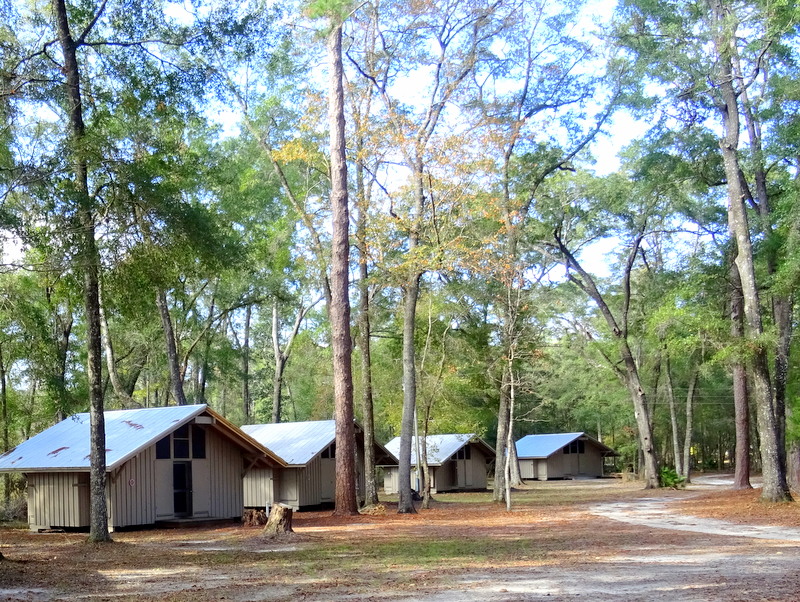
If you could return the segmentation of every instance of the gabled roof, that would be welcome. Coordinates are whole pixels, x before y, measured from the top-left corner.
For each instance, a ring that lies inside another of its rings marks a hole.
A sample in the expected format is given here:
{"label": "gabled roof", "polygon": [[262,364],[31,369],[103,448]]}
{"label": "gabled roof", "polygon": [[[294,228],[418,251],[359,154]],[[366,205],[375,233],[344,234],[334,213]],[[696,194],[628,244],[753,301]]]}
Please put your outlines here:
{"label": "gabled roof", "polygon": [[[440,435],[429,435],[425,438],[428,466],[440,465],[449,459],[463,447],[473,441],[483,448],[483,452],[494,457],[494,450],[481,439],[474,434],[444,434]],[[399,458],[400,448],[400,437],[396,437],[386,444],[386,448],[395,458]],[[416,464],[416,439],[412,436],[411,464]]]}
{"label": "gabled roof", "polygon": [[527,435],[516,442],[517,455],[519,459],[542,459],[547,457],[560,450],[565,446],[578,439],[582,439],[590,442],[606,454],[615,454],[612,449],[582,432],[564,433],[549,434]]}
{"label": "gabled roof", "polygon": [[[106,459],[107,470],[112,471],[140,452],[181,426],[193,421],[202,415],[206,416],[204,424],[212,425],[225,436],[254,455],[272,463],[283,464],[275,455],[204,404],[105,411]],[[45,430],[0,456],[0,472],[87,471],[90,467],[90,418],[88,412],[72,416]]]}
{"label": "gabled roof", "polygon": [[295,422],[245,425],[241,427],[244,432],[263,445],[267,446],[289,466],[303,466],[309,462],[335,441],[335,421],[331,420],[317,421]]}
{"label": "gabled roof", "polygon": [[[322,421],[312,421],[245,425],[241,427],[243,431],[268,448],[283,460],[289,467],[300,467],[306,465],[328,447],[335,442],[335,420],[324,420]],[[373,441],[377,465],[396,465],[396,461],[385,447]],[[355,426],[356,432],[363,433],[361,426],[356,421]]]}

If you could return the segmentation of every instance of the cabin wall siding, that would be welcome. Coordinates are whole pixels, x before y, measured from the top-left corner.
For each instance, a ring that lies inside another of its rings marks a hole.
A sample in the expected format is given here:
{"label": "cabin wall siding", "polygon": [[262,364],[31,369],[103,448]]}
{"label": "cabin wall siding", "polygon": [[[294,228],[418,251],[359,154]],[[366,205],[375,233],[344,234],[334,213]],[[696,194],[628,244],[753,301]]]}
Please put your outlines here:
{"label": "cabin wall siding", "polygon": [[151,524],[156,520],[155,502],[156,496],[155,446],[147,448],[107,475],[107,480],[109,524],[110,529],[127,526]]}
{"label": "cabin wall siding", "polygon": [[[442,463],[441,466],[430,469],[433,475],[432,480],[431,492],[443,492],[450,491],[457,488],[457,474],[458,466],[455,460],[450,459]],[[420,480],[420,490],[422,487],[422,480]]]}
{"label": "cabin wall siding", "polygon": [[273,503],[274,497],[273,468],[252,468],[246,474],[243,481],[243,486],[244,506],[247,508],[253,508],[268,509]]}
{"label": "cabin wall siding", "polygon": [[523,480],[531,480],[537,478],[536,472],[537,460],[529,459],[527,460],[519,460],[520,471],[520,475]]}
{"label": "cabin wall siding", "polygon": [[487,470],[487,458],[476,445],[471,445],[471,460],[468,461],[466,468],[470,473],[470,478],[468,478],[468,487],[471,488],[485,489],[488,485]]}
{"label": "cabin wall siding", "polygon": [[322,501],[322,486],[321,482],[322,476],[322,464],[321,459],[318,455],[308,463],[305,467],[301,468],[295,469],[298,489],[298,506],[301,507],[319,505]]}
{"label": "cabin wall siding", "polygon": [[244,456],[240,450],[214,431],[208,430],[207,435],[206,453],[209,469],[209,489],[211,493],[209,516],[213,518],[234,518],[241,517],[244,509],[243,486]]}
{"label": "cabin wall siding", "polygon": [[299,484],[298,482],[300,478],[302,469],[296,468],[286,468],[281,470],[280,481],[276,490],[278,493],[278,501],[283,504],[290,506],[295,510],[298,510],[300,505]]}
{"label": "cabin wall siding", "polygon": [[28,473],[28,514],[29,526],[31,530],[47,529],[52,527],[81,528],[89,526],[89,489],[88,472],[52,472],[50,473]]}
{"label": "cabin wall siding", "polygon": [[390,467],[384,467],[384,472],[383,485],[385,494],[390,495],[398,493],[399,487],[399,483],[398,476],[399,472],[398,468],[389,466]]}

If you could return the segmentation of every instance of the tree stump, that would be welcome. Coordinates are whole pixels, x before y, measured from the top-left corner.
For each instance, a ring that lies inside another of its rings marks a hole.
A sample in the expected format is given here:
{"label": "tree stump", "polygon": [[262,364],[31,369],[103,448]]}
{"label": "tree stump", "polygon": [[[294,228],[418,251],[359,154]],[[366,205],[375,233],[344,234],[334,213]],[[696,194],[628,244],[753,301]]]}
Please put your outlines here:
{"label": "tree stump", "polygon": [[244,513],[242,519],[243,524],[250,527],[267,525],[267,516],[265,510],[253,509],[247,509]]}
{"label": "tree stump", "polygon": [[274,504],[271,509],[267,523],[263,530],[263,534],[272,538],[277,538],[285,536],[290,533],[294,533],[292,527],[292,521],[293,511],[290,506],[282,504]]}

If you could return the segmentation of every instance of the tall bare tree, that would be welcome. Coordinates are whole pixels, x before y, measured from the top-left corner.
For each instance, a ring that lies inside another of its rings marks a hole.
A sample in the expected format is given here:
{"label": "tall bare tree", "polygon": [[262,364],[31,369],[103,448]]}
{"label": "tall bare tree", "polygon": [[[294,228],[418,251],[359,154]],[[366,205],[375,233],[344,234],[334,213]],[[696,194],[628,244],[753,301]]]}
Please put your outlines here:
{"label": "tall bare tree", "polygon": [[95,237],[95,211],[93,198],[89,189],[86,138],[81,87],[81,69],[76,50],[86,43],[86,39],[105,9],[105,3],[97,8],[93,18],[76,39],[73,35],[65,0],[54,0],[53,4],[58,38],[63,58],[64,86],[70,130],[70,152],[73,165],[74,187],[74,200],[79,227],[78,248],[83,281],[87,336],[87,374],[89,385],[91,446],[90,450],[90,541],[103,542],[111,540],[108,528],[106,493],[106,453],[102,380],[102,351],[99,287],[100,258]]}
{"label": "tall bare tree", "polygon": [[331,302],[329,310],[332,337],[336,432],[336,475],[335,514],[342,515],[358,514],[356,494],[356,454],[353,405],[352,348],[350,328],[349,275],[349,217],[344,108],[342,49],[342,20],[337,16],[332,16],[327,42],[330,73],[329,104],[331,183],[331,208],[333,227],[331,265]]}

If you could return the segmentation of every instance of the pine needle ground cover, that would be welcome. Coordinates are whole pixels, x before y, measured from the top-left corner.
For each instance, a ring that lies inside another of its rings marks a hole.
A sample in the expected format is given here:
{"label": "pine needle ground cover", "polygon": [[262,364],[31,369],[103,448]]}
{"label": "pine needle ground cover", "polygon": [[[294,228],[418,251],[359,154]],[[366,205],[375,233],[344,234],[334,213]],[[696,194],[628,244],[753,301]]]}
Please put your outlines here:
{"label": "pine needle ground cover", "polygon": [[800,511],[795,504],[768,505],[758,501],[758,492],[708,491],[691,487],[686,490],[641,491],[640,485],[612,480],[535,483],[515,492],[513,512],[489,502],[489,493],[438,494],[432,509],[413,515],[397,515],[391,501],[383,501],[384,511],[349,518],[333,517],[330,512],[296,513],[293,526],[298,536],[285,543],[266,540],[258,527],[226,526],[217,528],[157,530],[116,533],[112,544],[87,545],[85,534],[48,533],[33,534],[19,528],[0,529],[0,600],[72,599],[77,595],[90,600],[394,600],[499,600],[572,599],[589,595],[597,599],[638,600],[765,599],[792,599],[800,588],[800,542],[715,535],[622,522],[597,514],[597,508],[612,504],[644,505],[664,501],[672,512],[696,516],[699,525],[705,516],[747,524],[783,524],[787,534],[800,525]]}

